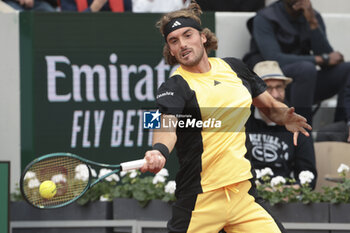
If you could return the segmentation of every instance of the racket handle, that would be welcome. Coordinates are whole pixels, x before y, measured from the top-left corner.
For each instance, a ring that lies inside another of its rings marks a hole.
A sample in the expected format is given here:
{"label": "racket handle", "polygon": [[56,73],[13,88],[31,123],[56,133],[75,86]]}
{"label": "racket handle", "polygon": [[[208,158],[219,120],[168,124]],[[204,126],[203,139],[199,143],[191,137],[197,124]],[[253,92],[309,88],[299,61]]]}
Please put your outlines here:
{"label": "racket handle", "polygon": [[146,160],[144,159],[139,159],[141,160],[136,160],[128,162],[125,162],[120,164],[122,168],[122,171],[126,171],[130,170],[137,169],[141,168],[146,162]]}

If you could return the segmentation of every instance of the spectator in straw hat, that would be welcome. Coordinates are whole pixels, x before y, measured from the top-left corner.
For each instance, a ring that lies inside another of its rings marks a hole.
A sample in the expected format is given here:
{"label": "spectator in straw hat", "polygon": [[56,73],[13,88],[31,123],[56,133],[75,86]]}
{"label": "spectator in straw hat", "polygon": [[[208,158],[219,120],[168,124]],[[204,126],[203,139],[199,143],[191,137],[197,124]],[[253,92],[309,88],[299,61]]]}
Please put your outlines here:
{"label": "spectator in straw hat", "polygon": [[[254,109],[247,123],[247,136],[248,150],[247,155],[251,161],[254,169],[261,169],[267,167],[271,168],[275,176],[281,176],[291,178],[295,178],[299,184],[298,174],[302,171],[308,170],[314,174],[315,178],[311,184],[312,189],[315,187],[317,173],[315,163],[315,156],[312,137],[307,137],[300,135],[297,146],[295,146],[291,143],[292,135],[283,126],[277,125],[271,121],[258,109]],[[291,78],[285,77],[276,61],[263,61],[255,65],[254,70],[264,81],[267,86],[267,91],[278,101],[285,103],[285,92],[286,86],[292,82]]]}

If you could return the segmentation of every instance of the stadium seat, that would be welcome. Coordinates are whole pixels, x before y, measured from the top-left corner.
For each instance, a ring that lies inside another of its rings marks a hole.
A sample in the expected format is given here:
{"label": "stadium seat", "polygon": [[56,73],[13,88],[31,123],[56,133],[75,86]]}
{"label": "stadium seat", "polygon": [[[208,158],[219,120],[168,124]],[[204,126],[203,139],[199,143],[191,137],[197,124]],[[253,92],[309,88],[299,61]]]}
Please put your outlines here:
{"label": "stadium seat", "polygon": [[[336,179],[340,177],[337,170],[341,163],[345,164],[350,166],[350,144],[343,142],[315,142],[316,165],[318,173],[318,177],[316,185],[316,191],[322,191],[321,187],[326,186],[336,186]],[[335,181],[330,181],[326,179],[331,179]],[[350,177],[350,173],[348,173],[347,176]]]}
{"label": "stadium seat", "polygon": [[0,1],[0,12],[7,13],[11,12],[15,12],[15,10],[10,6],[1,0]]}

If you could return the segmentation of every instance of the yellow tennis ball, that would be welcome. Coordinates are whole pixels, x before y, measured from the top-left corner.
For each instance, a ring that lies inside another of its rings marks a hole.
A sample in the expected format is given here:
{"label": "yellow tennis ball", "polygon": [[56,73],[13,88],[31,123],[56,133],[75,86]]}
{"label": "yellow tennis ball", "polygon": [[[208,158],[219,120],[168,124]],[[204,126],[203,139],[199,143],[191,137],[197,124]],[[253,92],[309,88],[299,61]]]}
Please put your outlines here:
{"label": "yellow tennis ball", "polygon": [[50,180],[45,180],[47,181],[42,182],[39,188],[39,192],[42,197],[46,199],[50,199],[54,197],[57,191],[56,186],[54,182]]}

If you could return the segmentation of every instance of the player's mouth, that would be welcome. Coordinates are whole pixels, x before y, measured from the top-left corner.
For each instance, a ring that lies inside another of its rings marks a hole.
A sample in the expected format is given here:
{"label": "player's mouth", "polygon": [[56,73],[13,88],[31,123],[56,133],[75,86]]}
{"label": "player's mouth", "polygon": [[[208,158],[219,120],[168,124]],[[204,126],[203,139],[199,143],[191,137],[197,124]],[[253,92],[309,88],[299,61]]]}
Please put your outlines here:
{"label": "player's mouth", "polygon": [[185,49],[187,50],[183,50],[181,53],[181,57],[183,58],[187,58],[191,52],[191,50],[189,49]]}

